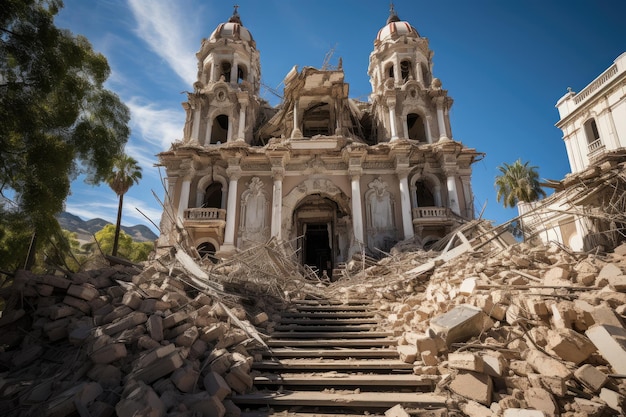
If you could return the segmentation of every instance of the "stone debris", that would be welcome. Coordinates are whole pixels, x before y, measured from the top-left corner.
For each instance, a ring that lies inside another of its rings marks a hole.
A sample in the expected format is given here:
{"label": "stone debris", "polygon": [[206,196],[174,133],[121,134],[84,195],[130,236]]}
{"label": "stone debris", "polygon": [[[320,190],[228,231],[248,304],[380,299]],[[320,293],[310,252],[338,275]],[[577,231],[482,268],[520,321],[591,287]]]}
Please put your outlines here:
{"label": "stone debris", "polygon": [[[254,389],[252,363],[265,344],[266,337],[276,326],[277,309],[294,299],[367,299],[382,317],[379,330],[392,330],[398,339],[398,357],[413,367],[413,374],[433,379],[436,393],[448,397],[448,409],[417,415],[518,417],[551,416],[573,417],[625,415],[626,389],[626,330],[624,325],[626,245],[619,246],[613,253],[572,253],[558,246],[536,246],[508,241],[496,230],[476,221],[426,251],[405,244],[377,262],[361,260],[345,267],[342,278],[325,286],[298,270],[274,242],[260,246],[213,267],[171,250],[139,268],[123,265],[60,276],[16,271],[0,320],[0,406],[6,416],[233,416],[242,414],[232,400]],[[400,404],[384,413],[389,417],[415,415]]]}
{"label": "stone debris", "polygon": [[[242,292],[227,292],[228,278],[219,275],[201,289],[194,285],[194,277],[171,251],[140,268],[120,265],[63,276],[34,274],[21,270],[16,273],[0,319],[0,404],[3,416],[136,416],[197,415],[222,417],[239,415],[240,411],[229,399],[234,392],[243,392],[251,388],[250,366],[252,358],[247,349],[263,343],[259,332],[271,324],[267,315],[274,311],[269,296],[259,300],[250,299]],[[275,282],[272,292],[280,288]]]}

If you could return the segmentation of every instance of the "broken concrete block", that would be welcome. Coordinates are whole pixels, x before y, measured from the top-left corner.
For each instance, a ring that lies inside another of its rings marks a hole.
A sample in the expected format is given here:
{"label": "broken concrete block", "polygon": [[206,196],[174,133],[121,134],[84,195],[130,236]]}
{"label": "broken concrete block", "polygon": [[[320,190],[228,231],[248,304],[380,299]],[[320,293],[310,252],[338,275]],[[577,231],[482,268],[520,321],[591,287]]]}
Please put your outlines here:
{"label": "broken concrete block", "polygon": [[533,387],[542,388],[546,389],[551,393],[559,397],[563,397],[567,394],[568,388],[567,389],[566,379],[556,376],[551,376],[536,374],[532,373],[527,376],[528,380]]}
{"label": "broken concrete block", "polygon": [[261,312],[252,317],[252,324],[258,326],[268,321],[269,319],[267,313],[263,312]]}
{"label": "broken concrete block", "polygon": [[102,322],[104,324],[113,322],[115,320],[128,315],[134,311],[127,306],[123,305],[120,306],[116,307],[112,312],[108,314],[103,317]]}
{"label": "broken concrete block", "polygon": [[559,361],[537,350],[530,350],[526,358],[526,360],[532,367],[535,371],[543,375],[550,376],[556,376],[565,379],[571,379],[572,374],[566,366]]}
{"label": "broken concrete block", "polygon": [[561,302],[556,304],[551,305],[552,321],[554,328],[572,328],[572,322],[575,320],[576,316],[575,310],[571,309],[568,303]]}
{"label": "broken concrete block", "polygon": [[[582,413],[583,416],[588,417],[601,417],[602,413],[606,410],[606,404],[600,401],[587,400],[586,398],[575,397],[573,407],[575,411]],[[594,399],[598,399],[598,397],[594,397]]]}
{"label": "broken concrete block", "polygon": [[437,336],[433,337],[426,335],[418,335],[415,337],[411,337],[410,341],[406,340],[410,343],[413,342],[417,349],[419,353],[427,351],[438,353],[440,344],[445,346],[445,342],[441,338]]}
{"label": "broken concrete block", "polygon": [[495,351],[489,351],[481,354],[484,366],[483,372],[490,376],[497,377],[502,377],[506,375],[508,368],[507,364],[508,362],[505,356],[501,352]]}
{"label": "broken concrete block", "polygon": [[138,310],[141,305],[143,298],[135,291],[128,291],[123,295],[122,300],[122,304],[125,305],[134,310]]}
{"label": "broken concrete block", "polygon": [[215,372],[211,371],[204,377],[204,385],[205,389],[210,395],[218,398],[222,401],[228,396],[230,395],[232,391],[230,387],[221,375]]}
{"label": "broken concrete block", "polygon": [[491,401],[493,386],[492,378],[487,375],[474,372],[461,371],[452,381],[449,386],[452,391],[459,395],[484,405],[489,405]]}
{"label": "broken concrete block", "polygon": [[490,417],[494,416],[494,412],[488,408],[482,405],[475,401],[469,401],[460,403],[459,407],[464,414],[469,417]]}
{"label": "broken concrete block", "polygon": [[147,321],[146,326],[151,338],[159,343],[163,338],[163,319],[159,316],[154,314],[149,317]]}
{"label": "broken concrete block", "polygon": [[561,267],[552,267],[546,271],[543,277],[543,285],[550,286],[567,286],[572,284],[569,280],[570,272],[568,269]]}
{"label": "broken concrete block", "polygon": [[608,361],[617,374],[626,374],[626,331],[624,328],[607,325],[596,325],[588,329],[585,333],[586,335],[596,347],[601,355]]}
{"label": "broken concrete block", "polygon": [[72,284],[67,290],[67,295],[68,295],[87,301],[89,301],[99,296],[99,292],[96,288],[89,284],[84,284],[78,285]]}
{"label": "broken concrete block", "polygon": [[525,304],[527,309],[532,315],[541,317],[545,317],[549,315],[548,309],[544,300],[540,299],[532,298],[525,299]]}
{"label": "broken concrete block", "polygon": [[589,364],[585,364],[576,370],[574,373],[575,378],[583,384],[591,389],[595,392],[598,392],[608,381],[608,375],[599,370],[595,367]]}
{"label": "broken concrete block", "polygon": [[108,388],[113,389],[118,388],[122,380],[122,372],[120,368],[112,365],[106,364],[97,364],[88,371],[87,376],[94,381],[99,383],[103,388]]}
{"label": "broken concrete block", "polygon": [[221,400],[214,396],[209,396],[206,392],[199,395],[197,394],[189,399],[185,398],[185,403],[189,409],[196,415],[200,415],[203,417],[225,417],[226,410]]}
{"label": "broken concrete block", "polygon": [[200,373],[196,370],[190,364],[179,368],[174,371],[171,376],[170,379],[179,390],[186,393],[193,392]]}
{"label": "broken concrete block", "polygon": [[400,357],[400,359],[406,363],[412,363],[416,360],[417,354],[417,348],[413,345],[400,345],[396,347]]}
{"label": "broken concrete block", "polygon": [[466,341],[472,337],[476,336],[485,330],[491,327],[491,321],[482,310],[467,304],[462,304],[445,313],[430,320],[430,327],[436,334],[441,336],[445,341],[448,348],[452,343]]}
{"label": "broken concrete block", "polygon": [[230,367],[232,363],[230,356],[225,350],[222,350],[224,353],[218,356],[210,362],[210,369],[215,372],[223,376]]}
{"label": "broken concrete block", "polygon": [[424,351],[420,352],[420,357],[425,366],[434,366],[438,365],[438,361],[436,353],[434,353],[430,351]]}
{"label": "broken concrete block", "polygon": [[532,410],[516,408],[511,408],[504,410],[503,417],[547,417],[543,411],[537,410]]}
{"label": "broken concrete block", "polygon": [[491,295],[480,295],[475,298],[475,305],[480,308],[489,316],[497,320],[503,320],[506,316],[508,306],[500,304],[494,303],[492,299]]}
{"label": "broken concrete block", "polygon": [[253,380],[251,376],[242,370],[238,368],[231,369],[224,378],[232,390],[240,394],[245,393],[253,384]]}
{"label": "broken concrete block", "polygon": [[619,393],[612,390],[606,388],[602,388],[600,392],[600,397],[608,406],[622,415],[624,414],[625,401],[626,397],[625,397]]}
{"label": "broken concrete block", "polygon": [[462,352],[458,353],[450,353],[448,356],[448,366],[451,368],[472,371],[479,372],[483,372],[484,366],[483,361],[481,357],[470,352]]}
{"label": "broken concrete block", "polygon": [[471,277],[464,279],[459,288],[459,293],[465,295],[472,295],[477,288],[478,284],[478,278],[474,277]]}
{"label": "broken concrete block", "polygon": [[189,359],[196,359],[200,358],[204,355],[208,348],[208,344],[202,340],[198,339],[192,344],[192,345],[189,350]]}
{"label": "broken concrete block", "polygon": [[188,314],[186,312],[182,311],[178,311],[168,316],[163,319],[163,327],[167,329],[167,328],[171,328],[188,318]]}
{"label": "broken concrete block", "polygon": [[623,327],[623,324],[621,320],[616,314],[614,310],[610,306],[605,303],[592,307],[594,308],[589,312],[595,324],[600,325],[608,325],[618,327]]}
{"label": "broken concrete block", "polygon": [[68,295],[66,295],[63,300],[63,303],[75,308],[85,314],[89,314],[91,310],[91,309],[88,303],[84,300]]}
{"label": "broken concrete block", "polygon": [[131,373],[131,377],[139,381],[143,381],[149,384],[152,383],[158,379],[171,373],[183,365],[183,359],[179,351],[177,350],[168,355],[157,360],[145,367],[138,367]]}
{"label": "broken concrete block", "polygon": [[387,417],[410,417],[410,415],[404,408],[401,404],[398,404],[393,407],[385,411],[384,415]]}
{"label": "broken concrete block", "polygon": [[622,275],[622,272],[619,266],[613,263],[605,264],[598,274],[595,283],[595,285],[599,287],[603,287],[609,284],[610,279],[617,276]]}
{"label": "broken concrete block", "polygon": [[146,322],[148,318],[146,314],[138,311],[134,311],[125,317],[118,320],[112,323],[101,327],[102,333],[109,335],[113,335],[136,326],[142,324]]}
{"label": "broken concrete block", "polygon": [[115,410],[118,417],[136,417],[139,409],[146,413],[145,415],[162,417],[166,415],[166,409],[163,403],[155,391],[149,386],[140,381],[139,380],[131,391],[121,399],[115,406]]}
{"label": "broken concrete block", "polygon": [[557,417],[559,414],[559,407],[551,393],[541,388],[533,387],[524,392],[524,397],[529,408],[543,411],[546,416],[551,417]]}
{"label": "broken concrete block", "polygon": [[125,345],[122,343],[112,343],[104,346],[94,351],[90,355],[90,357],[93,362],[97,364],[108,364],[117,360],[123,358],[127,356],[127,351]]}
{"label": "broken concrete block", "polygon": [[89,403],[93,401],[102,394],[103,388],[97,382],[84,382],[70,388],[53,398],[47,405],[43,413],[45,416],[65,416],[73,414],[77,409],[77,407],[84,407]]}
{"label": "broken concrete block", "polygon": [[198,337],[199,333],[197,327],[193,326],[187,329],[181,334],[176,338],[175,343],[180,346],[191,347]]}
{"label": "broken concrete block", "polygon": [[586,360],[596,349],[594,345],[585,337],[571,329],[558,329],[548,331],[547,344],[547,348],[561,358],[561,359],[578,364]]}

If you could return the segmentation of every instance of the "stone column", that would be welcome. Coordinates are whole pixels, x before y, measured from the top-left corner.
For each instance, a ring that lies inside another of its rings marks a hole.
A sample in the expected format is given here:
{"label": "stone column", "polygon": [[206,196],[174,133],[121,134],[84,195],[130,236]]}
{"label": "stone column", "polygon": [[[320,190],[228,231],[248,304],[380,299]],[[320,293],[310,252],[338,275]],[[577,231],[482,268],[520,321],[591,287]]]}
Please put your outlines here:
{"label": "stone column", "polygon": [[428,143],[433,143],[433,140],[431,130],[431,120],[432,120],[431,116],[427,116],[425,119],[425,125],[427,140]]}
{"label": "stone column", "polygon": [[271,225],[271,236],[281,240],[282,230],[282,183],[284,175],[284,169],[273,169],[272,175],[274,180],[273,187],[272,212]]}
{"label": "stone column", "polygon": [[181,221],[184,220],[184,210],[188,208],[190,189],[191,179],[188,177],[184,177],[181,187],[181,191],[179,199],[178,216]]}
{"label": "stone column", "polygon": [[404,235],[404,239],[408,239],[414,237],[414,232],[412,220],[412,216],[410,200],[409,188],[407,176],[407,172],[397,173],[399,180],[399,184],[401,199],[401,209],[403,228]]}
{"label": "stone column", "polygon": [[350,170],[351,180],[351,188],[352,194],[351,199],[352,207],[353,227],[354,235],[356,242],[360,244],[364,243],[363,222],[362,209],[360,185],[360,177],[363,170]]}
{"label": "stone column", "polygon": [[193,121],[191,133],[191,142],[199,142],[199,135],[201,115],[201,108],[200,103],[196,102],[192,104],[193,112]]}
{"label": "stone column", "polygon": [[434,196],[433,194],[435,206],[437,207],[441,207],[443,206],[442,202],[441,193],[441,186],[438,184],[433,186]]}
{"label": "stone column", "polygon": [[437,100],[437,117],[438,127],[440,134],[439,140],[440,138],[440,140],[449,138],[447,136],[445,123],[444,112],[443,105],[444,107],[444,101],[443,97]]}
{"label": "stone column", "polygon": [[302,132],[299,127],[297,100],[294,102],[293,113],[293,123],[294,127],[292,131],[291,136],[293,138],[302,138],[303,136]]}
{"label": "stone column", "polygon": [[231,142],[233,139],[233,124],[232,122],[233,118],[229,116],[228,119],[228,125],[227,138],[227,142]]}
{"label": "stone column", "polygon": [[211,136],[212,130],[213,120],[209,118],[207,118],[207,128],[205,136],[204,145],[205,146],[209,145],[211,142]]}
{"label": "stone column", "polygon": [[245,133],[246,113],[246,109],[249,101],[247,96],[244,92],[243,94],[238,94],[238,100],[240,105],[239,124],[238,128],[237,141],[245,141]]}
{"label": "stone column", "polygon": [[396,115],[395,108],[396,102],[395,97],[393,98],[388,98],[387,101],[387,105],[389,109],[390,127],[391,133],[391,137],[390,141],[394,141],[398,139],[397,129],[396,124]]}
{"label": "stone column", "polygon": [[460,210],[457,187],[456,184],[456,176],[454,172],[448,172],[447,175],[448,202],[448,206],[452,211],[458,215],[461,215]]}
{"label": "stone column", "polygon": [[416,73],[416,80],[421,84],[424,86],[425,85],[424,82],[423,75],[421,67],[422,64],[419,62],[417,62],[415,67]]}
{"label": "stone column", "polygon": [[233,84],[237,83],[238,68],[238,64],[236,60],[233,60],[233,62],[231,68],[230,79],[230,83],[234,83]]}
{"label": "stone column", "polygon": [[227,174],[229,178],[229,184],[227,205],[226,222],[224,239],[224,243],[222,247],[223,250],[229,250],[234,249],[235,223],[237,212],[237,196],[238,180],[241,176],[241,168],[238,166],[232,166],[227,169]]}

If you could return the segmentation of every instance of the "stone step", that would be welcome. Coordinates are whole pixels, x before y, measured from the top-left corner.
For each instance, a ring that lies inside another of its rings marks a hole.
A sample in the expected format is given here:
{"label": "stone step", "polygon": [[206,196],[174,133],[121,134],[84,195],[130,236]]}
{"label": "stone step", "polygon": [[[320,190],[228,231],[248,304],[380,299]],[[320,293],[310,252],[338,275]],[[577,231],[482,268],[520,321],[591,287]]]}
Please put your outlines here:
{"label": "stone step", "polygon": [[296,332],[293,331],[289,332],[274,332],[269,335],[274,339],[281,338],[288,339],[292,338],[303,339],[326,339],[330,338],[341,339],[357,339],[361,338],[365,339],[374,338],[386,338],[394,335],[394,333],[389,331],[360,331],[352,332],[348,331],[338,332]]}
{"label": "stone step", "polygon": [[232,396],[232,400],[236,405],[281,406],[299,406],[332,407],[335,412],[342,408],[362,407],[373,408],[390,408],[398,404],[408,408],[442,408],[446,406],[446,397],[429,393],[410,393],[376,392],[357,393],[353,392],[339,392],[283,391],[279,393],[261,392]]}
{"label": "stone step", "polygon": [[335,347],[339,348],[360,347],[376,347],[397,346],[397,338],[381,337],[380,338],[368,339],[287,339],[270,339],[265,342],[270,347]]}
{"label": "stone step", "polygon": [[320,374],[302,373],[284,373],[280,374],[270,373],[259,375],[254,378],[254,384],[259,387],[267,387],[279,385],[286,386],[320,386],[325,388],[355,386],[360,387],[396,387],[405,388],[410,387],[425,390],[432,390],[438,378],[426,378],[410,374],[357,374],[333,372]]}
{"label": "stone step", "polygon": [[278,322],[282,325],[347,325],[370,324],[377,324],[380,320],[374,317],[368,318],[348,318],[328,317],[323,318],[281,318]]}
{"label": "stone step", "polygon": [[371,311],[370,305],[302,305],[297,307],[297,311],[311,311],[315,312],[322,311],[334,312],[347,311]]}
{"label": "stone step", "polygon": [[284,359],[279,361],[265,360],[257,361],[252,364],[252,369],[263,370],[293,370],[297,369],[316,370],[381,370],[388,371],[413,370],[413,364],[406,363],[400,360],[386,359],[325,359],[321,360],[317,359]]}
{"label": "stone step", "polygon": [[277,348],[264,352],[263,355],[267,357],[282,358],[393,358],[397,359],[399,356],[398,352],[394,349],[307,349],[281,348]]}
{"label": "stone step", "polygon": [[330,319],[334,319],[363,318],[372,318],[376,317],[377,313],[370,311],[339,312],[327,311],[328,312],[312,311],[300,311],[298,312],[283,312],[281,315],[281,319],[292,318],[301,318],[322,319],[326,318]]}
{"label": "stone step", "polygon": [[334,325],[329,323],[328,325],[306,325],[298,324],[276,325],[274,330],[288,332],[353,332],[359,331],[368,332],[374,327],[370,324],[340,325]]}
{"label": "stone step", "polygon": [[304,305],[370,305],[372,301],[361,299],[355,299],[343,300],[321,299],[319,300],[295,300],[290,303],[293,305],[299,306]]}

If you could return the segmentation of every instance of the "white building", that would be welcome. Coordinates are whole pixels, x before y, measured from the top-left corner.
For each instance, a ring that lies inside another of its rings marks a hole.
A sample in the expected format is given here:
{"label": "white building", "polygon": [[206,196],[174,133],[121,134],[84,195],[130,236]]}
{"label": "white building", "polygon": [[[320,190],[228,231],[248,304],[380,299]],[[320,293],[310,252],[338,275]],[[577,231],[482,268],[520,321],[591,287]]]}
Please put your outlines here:
{"label": "white building", "polygon": [[524,219],[525,226],[538,234],[544,242],[552,241],[561,243],[575,250],[589,249],[598,245],[612,247],[625,237],[620,213],[626,213],[622,195],[623,189],[624,164],[626,160],[626,53],[622,53],[612,65],[577,94],[571,90],[556,103],[560,119],[555,125],[562,130],[571,170],[564,180],[552,184],[556,190],[555,194],[539,202],[519,205],[520,214],[529,213]]}
{"label": "white building", "polygon": [[369,103],[351,99],[342,68],[285,68],[283,102],[274,108],[260,97],[260,53],[250,30],[244,26],[236,10],[227,22],[220,24],[202,44],[198,54],[198,79],[183,106],[188,114],[182,140],[175,142],[169,150],[159,154],[159,162],[167,170],[168,202],[161,224],[160,246],[175,243],[177,231],[185,230],[201,253],[214,253],[221,257],[272,238],[295,243],[301,262],[329,272],[339,263],[349,260],[353,253],[364,250],[375,257],[399,241],[417,236],[423,243],[434,242],[462,222],[474,217],[473,196],[470,181],[472,164],[482,155],[453,139],[449,116],[452,100],[432,72],[432,55],[428,42],[409,22],[401,21],[392,8],[386,24],[371,36],[374,41],[367,68],[372,88]]}

